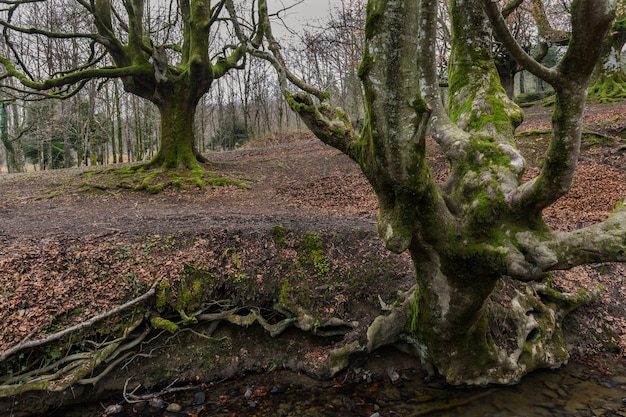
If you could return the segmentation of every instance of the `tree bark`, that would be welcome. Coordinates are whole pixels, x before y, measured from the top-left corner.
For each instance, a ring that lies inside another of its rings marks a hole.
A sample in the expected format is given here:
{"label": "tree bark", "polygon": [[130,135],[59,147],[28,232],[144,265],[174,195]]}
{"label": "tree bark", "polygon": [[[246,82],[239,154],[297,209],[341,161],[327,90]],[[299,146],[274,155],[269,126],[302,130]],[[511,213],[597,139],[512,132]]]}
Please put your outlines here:
{"label": "tree bark", "polygon": [[9,138],[8,129],[8,119],[7,104],[3,102],[0,102],[0,140],[3,144],[6,152],[7,168],[9,173],[17,172],[16,171],[17,164],[16,159],[16,153],[12,143]]}
{"label": "tree bark", "polygon": [[199,167],[198,163],[207,161],[197,150],[195,145],[194,124],[196,103],[185,100],[180,100],[173,99],[169,100],[165,100],[157,105],[160,115],[160,144],[159,149],[151,161],[149,165],[166,169],[185,170],[191,170]]}

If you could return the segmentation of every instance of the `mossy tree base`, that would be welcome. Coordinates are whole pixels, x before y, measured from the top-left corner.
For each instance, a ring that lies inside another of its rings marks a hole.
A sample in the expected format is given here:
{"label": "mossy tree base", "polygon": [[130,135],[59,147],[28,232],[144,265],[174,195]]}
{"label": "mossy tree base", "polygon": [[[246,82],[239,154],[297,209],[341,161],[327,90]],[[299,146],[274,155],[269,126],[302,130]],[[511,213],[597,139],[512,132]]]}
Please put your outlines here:
{"label": "mossy tree base", "polygon": [[626,74],[620,72],[609,75],[611,76],[600,77],[589,89],[589,93],[590,97],[602,103],[609,103],[621,101],[626,99]]}
{"label": "mossy tree base", "polygon": [[[519,382],[523,376],[534,370],[548,368],[555,369],[567,363],[569,355],[562,327],[563,319],[573,310],[593,300],[598,294],[582,291],[576,294],[564,294],[552,288],[549,279],[542,282],[524,283],[507,278],[499,280],[484,306],[473,320],[473,327],[468,328],[458,322],[441,324],[441,304],[434,308],[435,314],[430,314],[427,298],[417,290],[414,303],[409,305],[407,331],[404,337],[407,344],[430,364],[453,385],[513,384]],[[447,314],[454,314],[453,307],[449,305],[450,310]],[[426,323],[437,327],[425,328]],[[458,302],[453,296],[450,302]],[[438,305],[443,301],[437,300]]]}
{"label": "mossy tree base", "polygon": [[246,182],[221,176],[208,169],[207,165],[198,163],[196,168],[183,170],[173,169],[168,169],[149,163],[117,168],[108,168],[100,170],[91,170],[83,174],[86,179],[83,185],[86,190],[101,191],[120,189],[143,191],[156,194],[168,189],[182,190],[195,189],[203,189],[207,187],[233,186],[241,188],[247,188]]}

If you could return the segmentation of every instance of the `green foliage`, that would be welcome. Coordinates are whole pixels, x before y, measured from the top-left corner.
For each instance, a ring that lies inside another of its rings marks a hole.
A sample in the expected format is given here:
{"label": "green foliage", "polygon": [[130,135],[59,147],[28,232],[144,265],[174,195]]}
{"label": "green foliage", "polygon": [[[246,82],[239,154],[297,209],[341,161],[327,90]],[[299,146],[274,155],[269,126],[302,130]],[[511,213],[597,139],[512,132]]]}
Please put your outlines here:
{"label": "green foliage", "polygon": [[240,147],[246,143],[251,139],[251,134],[242,120],[237,117],[229,117],[221,120],[218,128],[215,132],[211,139],[213,146],[223,149],[227,149],[228,150]]}

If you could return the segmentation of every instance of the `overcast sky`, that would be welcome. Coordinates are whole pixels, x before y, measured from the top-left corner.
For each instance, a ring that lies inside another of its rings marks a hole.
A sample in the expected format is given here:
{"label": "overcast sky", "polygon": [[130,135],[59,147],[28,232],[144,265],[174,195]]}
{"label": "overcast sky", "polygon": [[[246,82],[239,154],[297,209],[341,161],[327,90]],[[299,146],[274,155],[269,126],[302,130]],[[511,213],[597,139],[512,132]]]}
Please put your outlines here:
{"label": "overcast sky", "polygon": [[[324,21],[330,11],[340,5],[340,0],[305,0],[300,3],[296,0],[268,0],[269,13],[275,13],[279,10],[292,6],[290,9],[280,15],[290,27],[296,30],[308,24],[315,26],[317,22]],[[275,24],[275,32],[279,31]]]}

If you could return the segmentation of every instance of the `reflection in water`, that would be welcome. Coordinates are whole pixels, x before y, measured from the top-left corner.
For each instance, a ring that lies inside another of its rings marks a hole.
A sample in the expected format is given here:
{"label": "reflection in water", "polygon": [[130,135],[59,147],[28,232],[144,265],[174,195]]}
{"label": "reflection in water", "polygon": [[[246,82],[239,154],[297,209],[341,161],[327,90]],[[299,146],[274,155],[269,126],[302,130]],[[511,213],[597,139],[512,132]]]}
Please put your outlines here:
{"label": "reflection in water", "polygon": [[369,365],[354,367],[331,381],[317,381],[304,376],[285,371],[251,375],[232,381],[196,387],[184,392],[130,405],[120,401],[115,415],[146,416],[298,416],[348,416],[381,417],[412,416],[461,416],[465,417],[564,416],[626,416],[626,368],[623,362],[614,357],[601,357],[589,365],[574,361],[558,371],[539,371],[527,376],[519,385],[478,389],[450,388],[439,380],[424,382],[425,373],[418,369],[397,369],[381,362],[376,365],[371,359]]}

